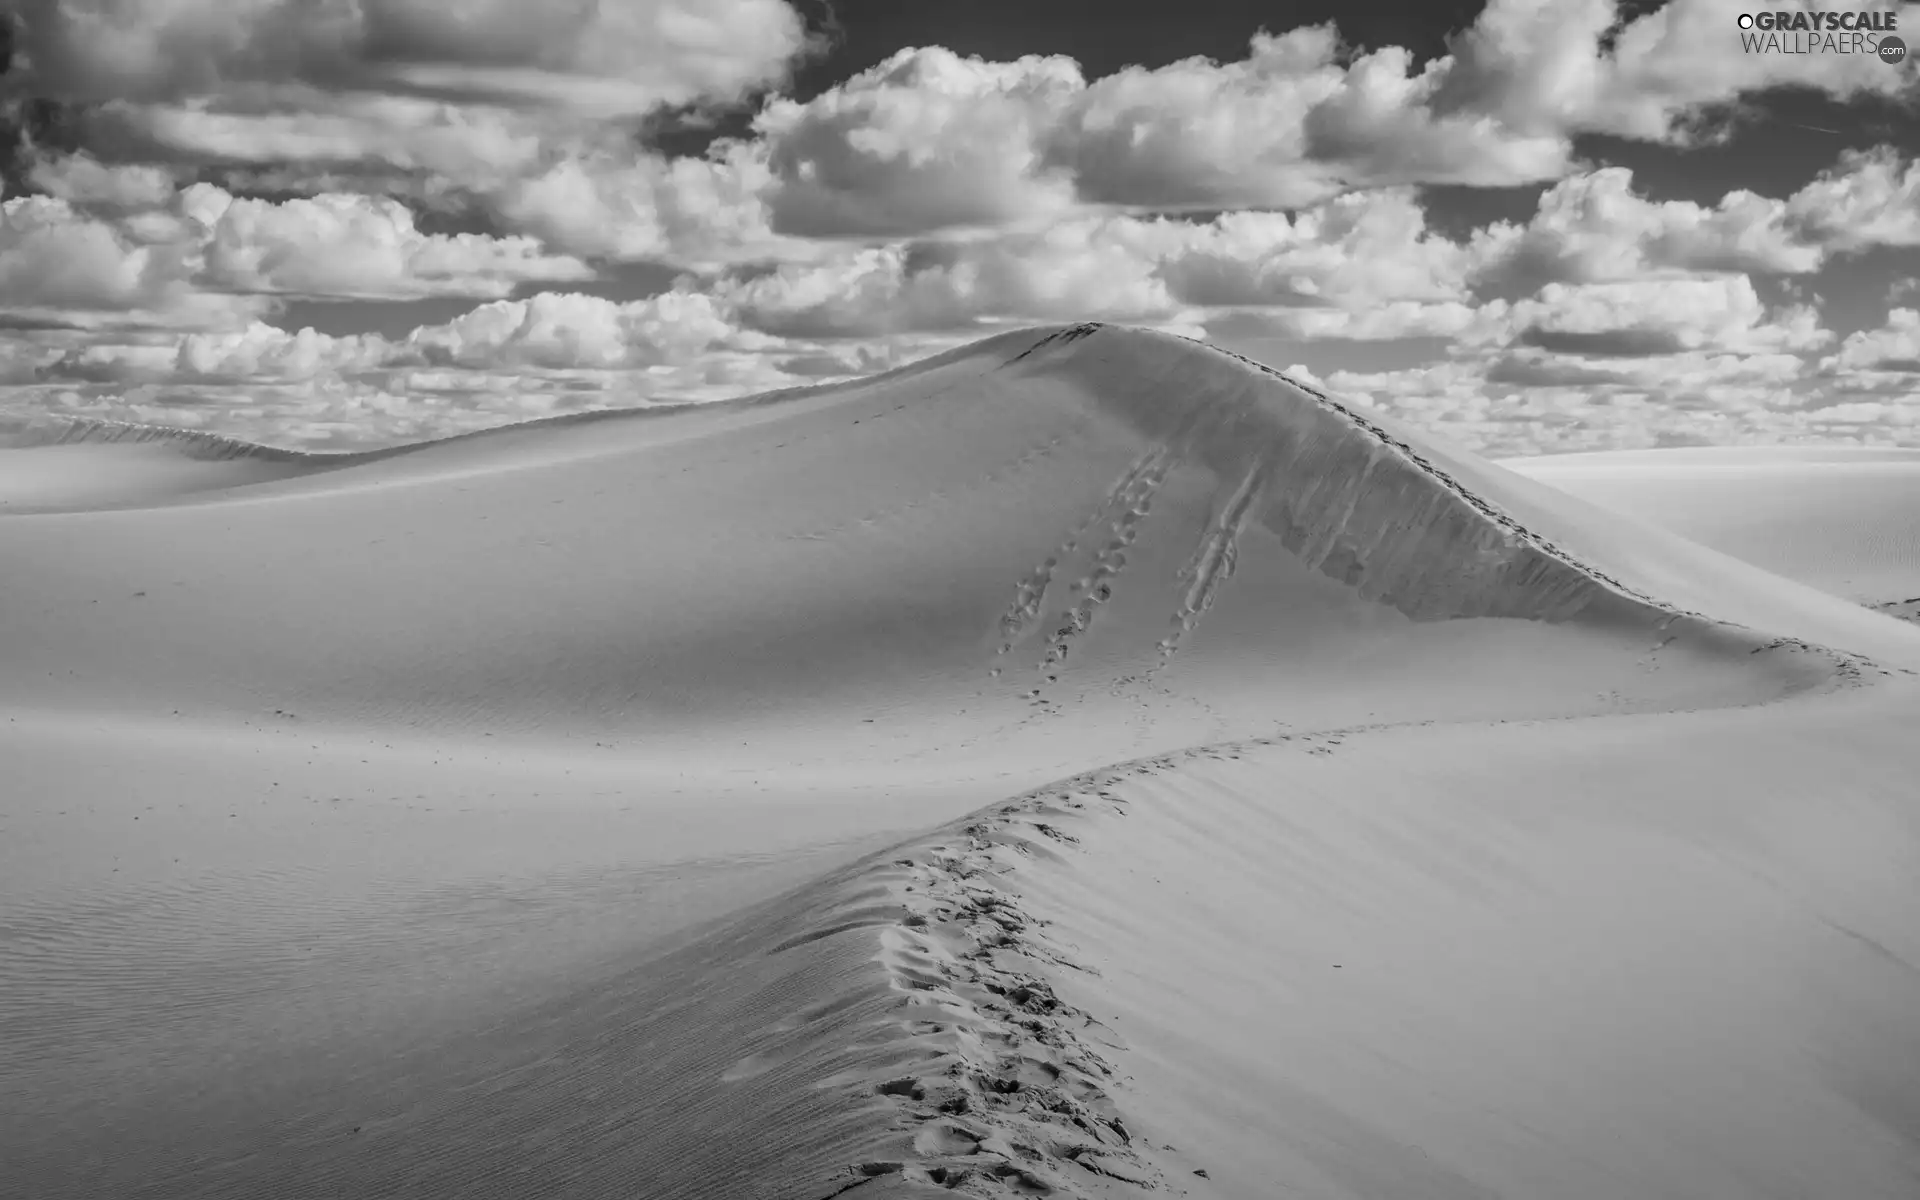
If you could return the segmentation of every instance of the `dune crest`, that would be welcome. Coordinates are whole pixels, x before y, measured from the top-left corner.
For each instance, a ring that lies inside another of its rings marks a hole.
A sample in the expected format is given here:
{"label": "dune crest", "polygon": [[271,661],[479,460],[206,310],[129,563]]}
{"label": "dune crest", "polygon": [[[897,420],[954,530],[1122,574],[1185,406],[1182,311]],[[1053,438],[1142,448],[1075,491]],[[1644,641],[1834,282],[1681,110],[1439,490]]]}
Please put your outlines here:
{"label": "dune crest", "polygon": [[[1862,1188],[1894,1178],[1900,1145],[1875,1130],[1911,1096],[1862,1065],[1903,1026],[1874,1005],[1889,960],[1912,961],[1902,924],[1920,863],[1908,738],[1920,629],[1544,485],[1218,349],[1161,333],[1078,324],[1006,333],[876,378],[704,405],[584,414],[356,455],[304,455],[175,431],[73,426],[64,443],[0,451],[0,494],[39,497],[0,516],[0,752],[15,786],[0,844],[0,904],[32,918],[31,947],[1,946],[0,1078],[0,1171],[42,1197],[511,1196],[539,1189],[684,1197],[1274,1195],[1614,1196],[1739,1194],[1714,1162],[1766,1116],[1731,1103],[1642,1174],[1619,1155],[1653,1151],[1630,1103],[1673,1082],[1637,1038],[1714,1025],[1728,994],[1685,962],[1790,910],[1795,934],[1726,950],[1779,1007],[1717,1054],[1669,1056],[1729,1090],[1748,1061],[1771,1072],[1753,1094],[1802,1122],[1809,1163],[1856,1159]],[[1595,1100],[1569,1094],[1506,1053],[1490,1013],[1534,984],[1471,948],[1554,965],[1525,1042],[1572,1074],[1631,1059],[1630,1080]],[[1644,971],[1677,1015],[1626,1026],[1580,1023],[1593,960]],[[1650,963],[1606,912],[1610,871],[1637,900],[1674,896],[1676,930]],[[1791,1009],[1794,987],[1864,1013],[1851,1041]],[[1795,1080],[1782,1061],[1840,1053],[1846,1079]],[[1805,1192],[1814,1176],[1769,1157],[1768,1178]],[[1768,974],[1789,951],[1838,976]],[[1751,811],[1705,801],[1726,786],[1767,798]],[[1584,1050],[1554,1050],[1555,1021],[1585,1030]],[[1381,1082],[1380,1062],[1404,1063],[1416,1090]],[[1451,1095],[1455,1110],[1409,1109],[1413,1095]],[[1456,926],[1469,950],[1435,957]]]}

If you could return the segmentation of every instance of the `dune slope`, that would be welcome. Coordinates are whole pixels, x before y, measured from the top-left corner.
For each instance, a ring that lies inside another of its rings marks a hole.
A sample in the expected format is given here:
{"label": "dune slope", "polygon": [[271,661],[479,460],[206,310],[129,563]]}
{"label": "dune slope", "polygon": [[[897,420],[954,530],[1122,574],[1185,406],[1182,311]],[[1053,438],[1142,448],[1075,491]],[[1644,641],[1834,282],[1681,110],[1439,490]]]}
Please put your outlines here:
{"label": "dune slope", "polygon": [[[0,903],[21,916],[0,954],[0,1170],[39,1196],[876,1196],[893,1194],[1534,1195],[1741,1195],[1742,1185],[1876,1195],[1904,1181],[1903,1085],[1792,1073],[1829,1005],[1906,995],[1915,806],[1894,784],[1920,767],[1903,736],[1920,630],[1476,458],[1212,348],[1156,333],[1076,325],[1006,334],[874,380],[692,408],[594,415],[358,456],[301,456],[168,435],[124,434],[156,462],[199,464],[162,485],[87,466],[78,482],[44,456],[128,447],[98,429],[0,459],[0,493],[40,498],[0,518],[0,755],[16,766],[0,809]],[[1744,794],[1783,821],[1816,799],[1834,814],[1832,861],[1761,856],[1773,890],[1710,876],[1756,816],[1705,797]],[[1682,965],[1711,946],[1741,978],[1800,998],[1694,1056],[1646,1054],[1737,1003],[1729,985]],[[1628,1110],[1693,1070],[1723,1095],[1761,1071],[1751,1105],[1691,1092],[1691,1133],[1666,1140]],[[1673,1006],[1596,1025],[1579,972],[1633,969]],[[1910,1051],[1916,1026],[1876,1008],[1846,1054]],[[1869,841],[1883,868],[1838,911],[1816,896]],[[1351,1007],[1318,974],[1335,940],[1356,960]],[[1612,886],[1634,891],[1633,920],[1602,914]],[[1784,946],[1838,975],[1774,964]],[[1527,991],[1519,959],[1560,981]],[[1567,828],[1612,830],[1589,854]],[[1631,1059],[1602,1086],[1575,1078]],[[1302,891],[1335,872],[1346,892]]]}

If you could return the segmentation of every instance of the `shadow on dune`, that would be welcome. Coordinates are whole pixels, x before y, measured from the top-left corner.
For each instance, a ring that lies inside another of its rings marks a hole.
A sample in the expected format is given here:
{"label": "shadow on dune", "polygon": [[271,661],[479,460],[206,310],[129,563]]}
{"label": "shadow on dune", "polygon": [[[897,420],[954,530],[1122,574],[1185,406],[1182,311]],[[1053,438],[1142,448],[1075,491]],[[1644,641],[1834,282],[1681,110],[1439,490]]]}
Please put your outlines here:
{"label": "shadow on dune", "polygon": [[[124,724],[168,709],[237,728],[267,707],[301,714],[316,739],[401,727],[457,760],[481,737],[543,751],[619,738],[633,776],[741,781],[803,816],[837,777],[861,783],[874,807],[818,819],[819,839],[845,838],[938,777],[975,781],[911,811],[935,828],[557,1000],[452,1030],[391,1061],[308,1061],[279,1080],[250,1080],[244,1045],[185,1096],[68,1097],[57,1123],[19,1114],[13,1171],[39,1196],[577,1196],[1192,1195],[1735,1196],[1742,1177],[1704,1164],[1769,1122],[1807,1113],[1806,1162],[1879,1155],[1849,1179],[1866,1188],[1898,1177],[1899,1147],[1830,1110],[1826,1084],[1798,1086],[1750,1042],[1691,1063],[1726,1088],[1759,1062],[1777,1105],[1689,1109],[1701,1132],[1635,1176],[1618,1106],[1671,1081],[1642,1057],[1651,1025],[1583,1022],[1579,989],[1546,986],[1524,1042],[1543,1054],[1558,1027],[1594,1040],[1560,1069],[1599,1072],[1612,1054],[1636,1059],[1588,1127],[1581,1082],[1504,1064],[1485,995],[1455,975],[1400,966],[1364,995],[1382,1038],[1357,1033],[1304,955],[1412,959],[1418,911],[1456,905],[1490,955],[1641,963],[1622,924],[1589,919],[1611,870],[1623,888],[1721,907],[1669,951],[1772,920],[1766,889],[1699,882],[1733,817],[1688,803],[1704,787],[1759,787],[1752,774],[1714,778],[1669,732],[1700,720],[1720,756],[1790,740],[1800,706],[1851,703],[1873,770],[1845,772],[1849,837],[1880,828],[1895,860],[1913,851],[1917,818],[1886,781],[1915,765],[1884,724],[1920,655],[1920,631],[1580,502],[1219,350],[1158,333],[1081,325],[1006,334],[883,377],[713,405],[572,417],[361,455],[311,456],[166,431],[77,426],[42,440],[75,444],[155,439],[205,459],[263,458],[298,470],[165,503],[22,515],[0,521],[0,559],[22,568],[0,588],[0,706]],[[1517,885],[1513,855],[1573,853],[1501,797],[1558,795],[1558,771],[1599,775],[1638,760],[1559,819],[1595,822],[1616,796],[1662,797],[1699,818],[1681,835],[1649,816],[1582,861],[1581,886]],[[1647,968],[1690,997],[1674,1018],[1710,1022],[1725,994],[1666,960]],[[1525,739],[1511,722],[1552,723],[1554,751],[1517,774],[1499,766]],[[1404,1084],[1341,1092],[1389,1051],[1411,1064]],[[1274,885],[1335,864],[1352,891],[1309,895]],[[1261,1039],[1296,1049],[1335,1029],[1339,1046],[1295,1071]],[[1877,931],[1911,891],[1890,883],[1859,903]],[[1407,1100],[1415,1087],[1505,1116],[1474,1120]],[[1378,745],[1380,758],[1337,785],[1322,768]],[[1768,1159],[1763,1186],[1819,1184]],[[1424,754],[1446,775],[1414,806]],[[1112,833],[1146,807],[1153,838]],[[1215,959],[1182,955],[1182,920]]]}

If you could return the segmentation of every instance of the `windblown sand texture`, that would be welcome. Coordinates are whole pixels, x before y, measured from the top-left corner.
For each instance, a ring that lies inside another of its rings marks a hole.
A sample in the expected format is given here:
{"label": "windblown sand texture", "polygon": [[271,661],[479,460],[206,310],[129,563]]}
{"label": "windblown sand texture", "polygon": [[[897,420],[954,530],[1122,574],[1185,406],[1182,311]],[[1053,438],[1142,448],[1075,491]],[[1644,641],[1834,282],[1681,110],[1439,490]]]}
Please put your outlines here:
{"label": "windblown sand texture", "polygon": [[176,431],[101,425],[14,427],[0,450],[0,1195],[55,1199],[976,1196],[1591,1200],[1789,1196],[1910,1200],[1920,1189],[1920,625],[1895,618],[1919,596],[1920,459],[1898,454],[1678,450],[1493,464],[1220,350],[1160,333],[1087,325],[1012,332],[868,381],[701,406],[586,415],[367,454],[305,455]]}

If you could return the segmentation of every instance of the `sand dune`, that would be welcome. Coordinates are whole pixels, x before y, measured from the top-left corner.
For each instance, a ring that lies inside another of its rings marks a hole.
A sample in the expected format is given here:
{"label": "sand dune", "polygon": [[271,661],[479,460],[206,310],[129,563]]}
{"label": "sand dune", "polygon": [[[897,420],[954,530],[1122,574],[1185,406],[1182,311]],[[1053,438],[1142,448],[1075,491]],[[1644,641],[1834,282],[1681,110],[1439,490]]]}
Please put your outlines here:
{"label": "sand dune", "polygon": [[[0,1172],[37,1196],[771,1196],[966,1194],[1329,1196],[1910,1195],[1920,1176],[1919,996],[1920,805],[1910,793],[1920,629],[1852,602],[1836,580],[1891,581],[1911,561],[1884,532],[1754,554],[1698,482],[1651,515],[1538,462],[1509,471],[1209,347],[1156,333],[1077,325],[1007,334],[870,381],[704,406],[574,418],[359,456],[303,456],[168,432],[76,427],[0,454],[0,756],[13,766],[0,816]],[[1835,487],[1816,501],[1832,523],[1864,494]]]}
{"label": "sand dune", "polygon": [[1565,455],[1507,461],[1504,466],[1612,509],[1637,516],[1776,573],[1864,602],[1881,603],[1920,596],[1920,450],[1794,446],[1782,447],[1699,448]]}

